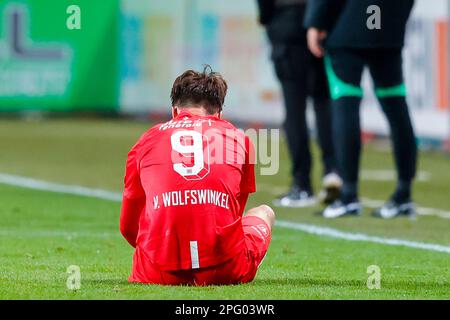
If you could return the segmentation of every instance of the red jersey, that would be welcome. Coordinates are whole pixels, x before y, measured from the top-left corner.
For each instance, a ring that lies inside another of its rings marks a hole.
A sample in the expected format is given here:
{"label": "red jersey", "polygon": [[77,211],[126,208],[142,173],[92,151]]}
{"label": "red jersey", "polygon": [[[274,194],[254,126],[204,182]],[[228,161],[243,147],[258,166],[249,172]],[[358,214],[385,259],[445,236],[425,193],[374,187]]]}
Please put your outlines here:
{"label": "red jersey", "polygon": [[183,112],[169,122],[157,125],[146,132],[128,154],[121,219],[121,231],[130,243],[136,247],[133,269],[133,273],[139,273],[139,265],[135,261],[147,261],[162,270],[180,270],[195,269],[217,265],[239,254],[245,246],[241,219],[249,193],[255,192],[254,162],[253,148],[247,136],[228,122],[213,116],[198,116]]}

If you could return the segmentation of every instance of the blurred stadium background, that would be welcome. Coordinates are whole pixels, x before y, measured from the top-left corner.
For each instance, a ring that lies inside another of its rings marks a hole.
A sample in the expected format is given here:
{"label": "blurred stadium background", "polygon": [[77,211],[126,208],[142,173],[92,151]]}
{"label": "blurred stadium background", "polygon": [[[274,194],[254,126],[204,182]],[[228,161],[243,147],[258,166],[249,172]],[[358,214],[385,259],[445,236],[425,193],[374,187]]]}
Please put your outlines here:
{"label": "blurred stadium background", "polygon": [[[224,115],[245,127],[279,127],[283,119],[282,100],[269,57],[269,47],[262,27],[257,24],[255,0],[212,1],[208,0],[0,0],[0,236],[0,299],[29,298],[169,298],[221,299],[376,298],[450,298],[450,200],[449,153],[429,150],[450,151],[450,59],[449,40],[450,2],[446,0],[417,0],[408,28],[405,52],[406,85],[414,123],[422,149],[415,195],[419,208],[418,220],[401,219],[382,221],[364,215],[357,219],[325,220],[313,213],[321,208],[277,209],[279,220],[289,222],[276,228],[269,253],[254,283],[236,288],[164,288],[127,285],[132,251],[117,231],[125,156],[138,137],[155,121],[168,118],[170,110],[170,88],[175,77],[187,68],[200,69],[205,62],[224,75],[230,86]],[[387,127],[370,88],[370,79],[366,76],[363,81],[366,93],[362,114],[365,139],[368,143],[362,161],[361,191],[365,208],[379,206],[394,186],[395,175],[388,145],[375,138],[387,136]],[[280,172],[274,176],[258,176],[258,192],[249,199],[249,206],[266,203],[288,188],[289,166],[286,147],[282,141]],[[82,272],[82,291],[72,293],[66,289],[66,267],[80,264]],[[368,291],[366,267],[372,264],[380,265],[383,273],[382,290]],[[75,3],[81,8],[81,30],[68,30],[66,7]],[[321,177],[319,164],[314,166],[314,179],[317,187]],[[319,152],[315,146],[314,157],[318,162]]]}
{"label": "blurred stadium background", "polygon": [[[66,9],[71,2],[46,0],[5,0],[0,3],[2,19],[0,47],[0,112],[53,111],[109,111],[124,114],[167,114],[169,105],[169,89],[176,75],[187,68],[199,68],[206,62],[223,74],[230,84],[230,91],[226,103],[226,114],[230,119],[269,125],[279,125],[283,117],[282,101],[269,58],[269,49],[263,30],[257,23],[256,1],[246,0],[211,1],[205,0],[140,1],[136,0],[75,1],[81,8],[81,30],[66,29]],[[405,52],[405,68],[408,96],[416,129],[422,145],[450,149],[449,76],[449,26],[450,6],[448,0],[418,0],[408,27]],[[364,85],[367,92],[363,110],[363,127],[368,136],[386,134],[387,128],[373,97],[369,78],[365,76]]]}

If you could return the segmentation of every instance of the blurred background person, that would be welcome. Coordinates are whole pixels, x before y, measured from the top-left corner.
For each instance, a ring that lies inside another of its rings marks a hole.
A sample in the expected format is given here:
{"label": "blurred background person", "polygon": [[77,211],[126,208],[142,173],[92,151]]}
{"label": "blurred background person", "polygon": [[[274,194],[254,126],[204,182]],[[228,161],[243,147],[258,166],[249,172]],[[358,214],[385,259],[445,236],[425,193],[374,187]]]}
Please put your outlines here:
{"label": "blurred background person", "polygon": [[312,98],[315,114],[318,141],[322,152],[323,176],[323,189],[320,195],[321,200],[328,204],[337,198],[342,181],[335,172],[335,163],[331,127],[330,97],[322,58],[316,58],[308,50],[306,38],[306,30],[303,26],[303,21],[306,8],[306,0],[258,0],[259,16],[259,22],[265,26],[272,48],[271,57],[273,61],[276,75],[281,85],[284,99],[285,113],[284,125],[292,166],[292,184],[290,189],[287,193],[274,200],[274,205],[290,207],[303,207],[316,204],[311,179],[311,172],[312,164],[306,115],[307,101],[308,96]]}
{"label": "blurred background person", "polygon": [[414,215],[414,207],[411,194],[411,186],[416,170],[417,147],[406,100],[406,93],[402,69],[402,48],[404,44],[405,27],[414,3],[413,0],[318,0],[309,2],[304,24],[308,28],[308,46],[316,57],[325,57],[325,61],[332,99],[333,131],[338,169],[344,182],[340,198],[324,210],[323,215],[329,219],[347,215],[361,214],[361,206],[358,196],[358,177],[361,147],[361,133],[359,109],[363,92],[360,86],[363,69],[367,66],[373,80],[376,96],[389,123],[394,155],[398,176],[397,188],[383,207],[375,210],[373,214],[378,217],[387,218],[402,215]]}

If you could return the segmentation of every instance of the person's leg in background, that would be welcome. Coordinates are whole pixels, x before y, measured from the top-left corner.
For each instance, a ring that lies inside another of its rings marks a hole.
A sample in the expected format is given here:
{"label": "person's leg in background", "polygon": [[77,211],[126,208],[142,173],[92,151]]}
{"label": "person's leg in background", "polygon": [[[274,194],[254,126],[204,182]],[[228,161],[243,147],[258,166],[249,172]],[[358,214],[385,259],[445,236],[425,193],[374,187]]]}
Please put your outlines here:
{"label": "person's leg in background", "polygon": [[372,55],[369,64],[370,71],[374,82],[376,95],[389,124],[394,157],[398,176],[397,188],[386,205],[381,208],[374,211],[374,215],[383,218],[389,218],[401,215],[414,215],[415,211],[412,201],[411,185],[416,173],[417,153],[416,139],[410,117],[408,107],[406,100],[406,91],[403,77],[401,48],[396,49],[380,49]]}
{"label": "person's leg in background", "polygon": [[361,206],[358,199],[358,175],[361,150],[360,123],[360,117],[359,113],[362,96],[362,91],[360,84],[363,70],[365,63],[364,59],[357,49],[335,49],[329,51],[325,59],[325,63],[332,101],[332,129],[334,142],[336,162],[339,174],[343,180],[343,184],[340,197],[323,211],[323,216],[327,218],[334,218],[346,215],[352,215],[361,213]]}
{"label": "person's leg in background", "polygon": [[312,162],[310,149],[309,132],[306,119],[308,88],[310,53],[307,47],[306,30],[302,27],[306,8],[306,1],[298,1],[282,4],[286,1],[277,1],[272,18],[266,26],[267,34],[272,46],[272,57],[277,77],[281,84],[286,112],[284,125],[290,157],[292,164],[292,185],[288,193],[277,198],[273,203],[278,206],[295,207],[304,207],[314,205],[316,200],[313,194],[313,186],[311,180],[311,174]]}
{"label": "person's leg in background", "polygon": [[285,44],[277,44],[273,44],[272,58],[274,63],[277,78],[279,79],[282,89],[286,114],[285,117],[284,127],[292,163],[292,168],[293,184],[291,189],[286,195],[282,195],[274,201],[275,205],[283,206],[298,207],[308,206],[315,203],[310,176],[311,168],[311,156],[309,142],[309,136],[306,118],[307,78],[307,62],[308,52],[305,45]]}
{"label": "person's leg in background", "polygon": [[332,130],[331,101],[328,83],[325,70],[324,60],[316,57],[309,53],[308,87],[309,95],[313,100],[316,126],[317,138],[321,151],[321,157],[323,168],[323,176],[322,185],[323,189],[319,195],[320,200],[326,204],[330,204],[339,197],[342,185],[342,181],[337,172],[334,149]]}

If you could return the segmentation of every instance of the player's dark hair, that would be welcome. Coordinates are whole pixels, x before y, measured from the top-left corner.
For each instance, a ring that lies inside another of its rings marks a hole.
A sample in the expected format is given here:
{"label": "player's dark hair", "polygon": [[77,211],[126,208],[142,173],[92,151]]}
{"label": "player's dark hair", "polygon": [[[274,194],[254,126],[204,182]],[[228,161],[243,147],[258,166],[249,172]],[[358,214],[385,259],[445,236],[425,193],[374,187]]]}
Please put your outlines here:
{"label": "player's dark hair", "polygon": [[177,106],[181,108],[194,105],[203,107],[210,115],[214,114],[222,110],[228,86],[226,82],[220,74],[212,71],[212,69],[209,65],[205,65],[203,72],[199,72],[192,70],[188,70],[175,79],[171,93],[172,106]]}

